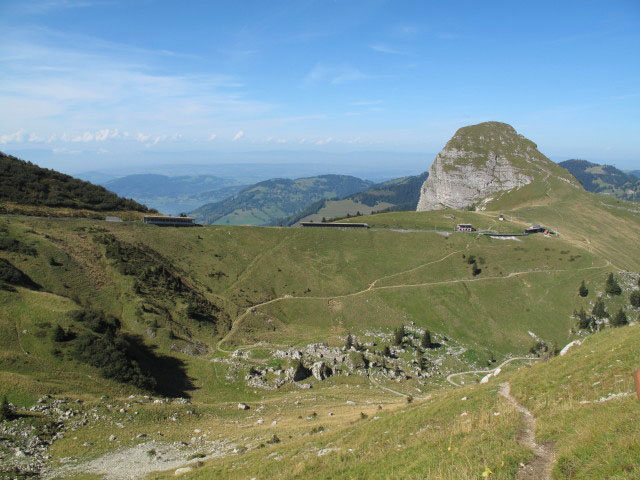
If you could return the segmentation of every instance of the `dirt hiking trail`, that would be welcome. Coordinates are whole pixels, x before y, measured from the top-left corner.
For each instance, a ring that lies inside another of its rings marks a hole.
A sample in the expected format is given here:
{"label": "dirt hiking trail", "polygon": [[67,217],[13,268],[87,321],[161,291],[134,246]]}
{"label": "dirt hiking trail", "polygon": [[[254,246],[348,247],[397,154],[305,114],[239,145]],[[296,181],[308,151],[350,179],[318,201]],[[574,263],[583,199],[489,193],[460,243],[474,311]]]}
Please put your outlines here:
{"label": "dirt hiking trail", "polygon": [[535,442],[535,432],[536,420],[532,412],[522,405],[511,395],[509,382],[500,384],[500,395],[504,397],[510,404],[523,415],[524,421],[524,430],[518,435],[517,440],[519,444],[531,450],[535,455],[534,459],[522,468],[521,468],[516,477],[517,480],[550,480],[555,459],[553,448],[551,445],[542,445]]}

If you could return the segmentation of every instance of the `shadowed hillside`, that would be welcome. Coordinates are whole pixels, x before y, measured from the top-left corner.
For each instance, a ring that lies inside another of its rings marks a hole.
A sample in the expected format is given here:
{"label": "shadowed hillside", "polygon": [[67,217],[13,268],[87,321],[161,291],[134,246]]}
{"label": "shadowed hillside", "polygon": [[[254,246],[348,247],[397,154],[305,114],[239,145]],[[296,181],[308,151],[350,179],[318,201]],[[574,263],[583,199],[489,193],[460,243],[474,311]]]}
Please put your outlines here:
{"label": "shadowed hillside", "polygon": [[98,211],[119,211],[123,210],[144,212],[148,211],[147,207],[132,200],[121,198],[102,187],[72,177],[53,170],[41,168],[29,162],[24,161],[12,156],[0,153],[0,202],[8,202],[22,205],[93,210]]}

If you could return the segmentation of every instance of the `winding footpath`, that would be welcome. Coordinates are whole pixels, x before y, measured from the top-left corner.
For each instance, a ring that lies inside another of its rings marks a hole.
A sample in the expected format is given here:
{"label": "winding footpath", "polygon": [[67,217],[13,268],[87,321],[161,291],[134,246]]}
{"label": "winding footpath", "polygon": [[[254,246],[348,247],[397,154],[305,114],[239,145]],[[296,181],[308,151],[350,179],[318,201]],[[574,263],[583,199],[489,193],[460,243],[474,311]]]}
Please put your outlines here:
{"label": "winding footpath", "polygon": [[452,379],[459,376],[470,374],[494,374],[496,371],[501,369],[508,364],[514,361],[521,360],[538,361],[540,358],[524,357],[515,357],[507,360],[502,363],[494,369],[484,370],[476,370],[460,372],[451,374],[446,377],[446,380],[453,385],[457,387],[461,387],[464,385],[454,382]]}
{"label": "winding footpath", "polygon": [[[222,344],[236,331],[239,324],[246,316],[260,308],[268,305],[288,300],[332,300],[349,298],[365,294],[369,292],[380,290],[390,290],[410,288],[416,288],[461,283],[469,283],[482,282],[507,279],[523,275],[541,273],[557,273],[571,271],[568,269],[538,269],[513,272],[506,275],[475,278],[468,278],[410,284],[402,284],[382,286],[376,286],[377,283],[383,280],[404,274],[409,273],[433,264],[441,262],[454,255],[465,250],[457,250],[446,255],[440,259],[423,264],[408,270],[399,272],[379,278],[370,283],[366,289],[342,295],[324,296],[302,296],[284,295],[246,308],[243,313],[238,316],[233,320],[231,328],[228,333],[217,342],[216,349],[221,352],[229,354],[233,352],[222,349]],[[611,263],[607,260],[605,265],[601,266],[593,266],[575,270],[573,271],[581,271],[595,269],[600,269],[608,267]]]}
{"label": "winding footpath", "polygon": [[553,467],[555,462],[555,455],[552,445],[543,445],[536,443],[535,438],[536,419],[532,412],[522,405],[511,395],[510,384],[505,382],[500,385],[500,395],[506,399],[516,410],[522,414],[524,421],[524,429],[517,438],[518,443],[533,452],[535,456],[533,460],[522,468],[521,468],[516,476],[516,480],[551,480]]}

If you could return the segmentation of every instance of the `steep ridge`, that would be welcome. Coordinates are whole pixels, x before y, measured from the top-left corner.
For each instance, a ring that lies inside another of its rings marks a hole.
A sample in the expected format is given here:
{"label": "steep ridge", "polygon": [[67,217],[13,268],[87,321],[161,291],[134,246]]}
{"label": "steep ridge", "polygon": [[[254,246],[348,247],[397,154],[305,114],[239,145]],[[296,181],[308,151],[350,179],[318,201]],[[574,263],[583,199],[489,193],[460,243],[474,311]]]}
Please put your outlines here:
{"label": "steep ridge", "polygon": [[0,152],[0,202],[32,206],[37,206],[57,208],[83,209],[95,211],[119,211],[124,210],[144,212],[148,211],[147,207],[132,200],[122,198],[102,187],[72,177],[53,170],[43,168],[12,156]]}
{"label": "steep ridge", "polygon": [[486,122],[459,129],[435,159],[429,170],[429,177],[423,185],[417,210],[423,211],[453,208],[459,209],[472,207],[497,193],[516,189],[532,183],[537,179],[553,176],[560,178],[578,187],[578,182],[566,171],[539,152],[535,143],[518,134],[510,125],[498,122]]}

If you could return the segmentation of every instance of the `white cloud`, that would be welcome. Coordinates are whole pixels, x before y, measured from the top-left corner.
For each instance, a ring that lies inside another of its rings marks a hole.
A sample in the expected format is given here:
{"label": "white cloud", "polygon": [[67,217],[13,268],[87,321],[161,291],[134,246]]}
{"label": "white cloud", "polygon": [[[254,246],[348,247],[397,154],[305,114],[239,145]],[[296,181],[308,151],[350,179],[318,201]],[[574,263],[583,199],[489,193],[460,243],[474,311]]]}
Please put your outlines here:
{"label": "white cloud", "polygon": [[232,142],[235,142],[239,140],[244,137],[245,133],[241,130],[237,132],[232,139]]}
{"label": "white cloud", "polygon": [[118,129],[111,130],[109,129],[101,129],[103,130],[96,131],[94,136],[96,141],[105,141],[109,139],[118,138],[120,138],[120,135]]}
{"label": "white cloud", "polygon": [[214,133],[211,133],[208,138],[208,141],[214,141],[217,137],[218,135]]}
{"label": "white cloud", "polygon": [[144,134],[140,132],[139,132],[135,135],[135,139],[140,142],[143,143],[147,142],[151,137],[150,135]]}
{"label": "white cloud", "polygon": [[13,133],[9,134],[0,135],[0,144],[15,143],[21,143],[25,137],[25,130],[21,129]]}
{"label": "white cloud", "polygon": [[331,143],[333,140],[333,138],[331,137],[329,137],[323,140],[319,140],[315,142],[315,145],[323,145]]}

